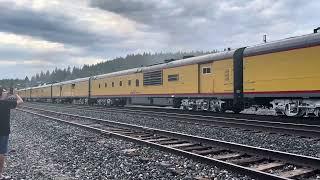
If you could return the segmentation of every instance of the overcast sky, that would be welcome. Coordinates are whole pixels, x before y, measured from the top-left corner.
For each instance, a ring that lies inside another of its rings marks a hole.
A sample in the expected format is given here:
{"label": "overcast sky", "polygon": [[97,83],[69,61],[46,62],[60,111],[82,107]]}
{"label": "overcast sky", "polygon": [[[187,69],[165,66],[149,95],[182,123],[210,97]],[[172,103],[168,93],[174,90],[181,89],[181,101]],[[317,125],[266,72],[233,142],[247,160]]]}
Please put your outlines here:
{"label": "overcast sky", "polygon": [[111,59],[118,56],[124,56],[129,53],[171,51],[205,50],[222,49],[228,47],[233,48],[261,43],[263,34],[268,34],[268,40],[272,40],[310,33],[316,27],[320,26],[319,19],[320,0],[314,0],[190,0],[48,0],[0,0],[0,78],[23,78],[27,75],[29,76],[41,71],[51,70],[57,67],[64,67],[71,65],[93,64],[106,59]]}

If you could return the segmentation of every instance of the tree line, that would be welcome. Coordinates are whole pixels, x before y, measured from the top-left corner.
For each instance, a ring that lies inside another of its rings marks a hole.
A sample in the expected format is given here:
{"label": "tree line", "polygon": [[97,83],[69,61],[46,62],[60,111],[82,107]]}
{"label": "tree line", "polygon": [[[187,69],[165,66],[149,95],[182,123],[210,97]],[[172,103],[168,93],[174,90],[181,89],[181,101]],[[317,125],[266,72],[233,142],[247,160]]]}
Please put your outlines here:
{"label": "tree line", "polygon": [[139,67],[148,66],[155,64],[163,63],[167,60],[173,60],[182,59],[183,57],[198,56],[217,52],[217,50],[204,52],[202,51],[181,52],[169,53],[162,53],[164,52],[157,53],[129,54],[125,57],[118,57],[112,60],[107,60],[96,64],[90,65],[84,65],[81,67],[69,67],[62,69],[56,68],[52,71],[42,71],[36,74],[30,78],[27,76],[23,79],[4,79],[0,80],[0,86],[8,88],[11,87],[22,88],[41,85],[54,83],[79,78],[109,73],[122,70]]}

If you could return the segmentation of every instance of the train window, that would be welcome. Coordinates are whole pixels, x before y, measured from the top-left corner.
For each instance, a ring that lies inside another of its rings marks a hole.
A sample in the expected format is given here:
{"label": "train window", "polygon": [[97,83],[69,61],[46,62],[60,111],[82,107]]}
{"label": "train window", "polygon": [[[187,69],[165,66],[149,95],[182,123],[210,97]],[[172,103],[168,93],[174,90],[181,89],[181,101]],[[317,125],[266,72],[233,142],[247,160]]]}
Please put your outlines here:
{"label": "train window", "polygon": [[112,82],[112,87],[114,87],[114,82]]}
{"label": "train window", "polygon": [[211,68],[209,67],[203,67],[202,70],[202,74],[210,74],[211,72]]}
{"label": "train window", "polygon": [[107,83],[105,83],[105,89],[107,87]]}
{"label": "train window", "polygon": [[101,86],[99,82],[99,84],[99,89]]}
{"label": "train window", "polygon": [[137,88],[139,85],[139,81],[140,80],[136,79],[136,84]]}
{"label": "train window", "polygon": [[74,89],[75,89],[75,84],[71,84],[71,88]]}
{"label": "train window", "polygon": [[131,80],[128,80],[128,86],[131,86]]}
{"label": "train window", "polygon": [[119,84],[119,86],[122,86],[122,81],[120,81]]}
{"label": "train window", "polygon": [[179,79],[179,74],[175,74],[171,75],[168,75],[168,81],[178,81]]}

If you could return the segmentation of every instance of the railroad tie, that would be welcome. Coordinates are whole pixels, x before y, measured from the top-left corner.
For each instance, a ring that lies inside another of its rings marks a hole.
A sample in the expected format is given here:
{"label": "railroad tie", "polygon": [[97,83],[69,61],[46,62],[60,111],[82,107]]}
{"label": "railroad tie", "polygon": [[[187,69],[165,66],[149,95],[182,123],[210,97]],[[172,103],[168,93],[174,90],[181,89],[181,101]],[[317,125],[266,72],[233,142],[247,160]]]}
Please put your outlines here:
{"label": "railroad tie", "polygon": [[185,151],[189,151],[200,150],[205,150],[211,148],[211,147],[202,146],[198,145],[194,145],[196,146],[186,147],[182,147],[181,149]]}
{"label": "railroad tie", "polygon": [[282,172],[279,174],[279,176],[289,178],[295,178],[299,176],[307,175],[312,173],[316,170],[315,169],[302,167],[303,168],[299,168],[288,171]]}
{"label": "railroad tie", "polygon": [[220,160],[224,160],[234,158],[240,157],[244,155],[245,154],[239,153],[227,153],[229,154],[216,155],[212,156],[212,158]]}
{"label": "railroad tie", "polygon": [[139,134],[135,134],[131,136],[136,137],[140,139],[142,138],[153,137],[153,135],[152,134],[148,134],[143,133]]}
{"label": "railroad tie", "polygon": [[259,171],[266,171],[270,169],[277,168],[279,168],[285,165],[284,163],[278,162],[270,162],[272,163],[259,164],[258,166],[252,167],[255,169]]}
{"label": "railroad tie", "polygon": [[218,149],[208,149],[204,150],[196,150],[191,152],[201,155],[206,155],[216,153],[225,151],[226,150]]}
{"label": "railroad tie", "polygon": [[250,157],[238,159],[230,160],[228,162],[240,165],[244,165],[252,163],[260,162],[264,160],[265,159],[260,157],[254,156]]}
{"label": "railroad tie", "polygon": [[156,139],[165,138],[163,136],[159,136],[152,134],[154,135],[152,135],[149,137],[144,137],[140,139],[146,141]]}
{"label": "railroad tie", "polygon": [[186,143],[186,141],[182,140],[173,140],[171,141],[162,141],[158,143],[162,145],[179,144]]}
{"label": "railroad tie", "polygon": [[149,142],[155,142],[164,141],[175,140],[171,138],[156,138],[158,139],[155,139],[145,140]]}
{"label": "railroad tie", "polygon": [[183,144],[178,144],[168,145],[169,147],[174,148],[188,147],[195,145],[192,143],[181,143]]}

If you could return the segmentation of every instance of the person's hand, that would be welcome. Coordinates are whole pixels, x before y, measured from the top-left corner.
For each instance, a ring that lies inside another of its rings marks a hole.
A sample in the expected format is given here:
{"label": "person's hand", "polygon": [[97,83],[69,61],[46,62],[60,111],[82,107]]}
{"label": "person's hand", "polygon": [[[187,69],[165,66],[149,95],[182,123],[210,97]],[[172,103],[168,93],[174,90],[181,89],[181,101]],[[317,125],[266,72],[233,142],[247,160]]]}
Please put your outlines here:
{"label": "person's hand", "polygon": [[0,99],[2,100],[6,100],[8,97],[8,92],[2,92],[2,95]]}
{"label": "person's hand", "polygon": [[21,97],[17,94],[15,94],[16,99],[17,101],[17,105],[19,105],[23,103],[23,101]]}

